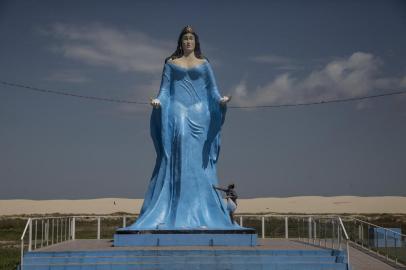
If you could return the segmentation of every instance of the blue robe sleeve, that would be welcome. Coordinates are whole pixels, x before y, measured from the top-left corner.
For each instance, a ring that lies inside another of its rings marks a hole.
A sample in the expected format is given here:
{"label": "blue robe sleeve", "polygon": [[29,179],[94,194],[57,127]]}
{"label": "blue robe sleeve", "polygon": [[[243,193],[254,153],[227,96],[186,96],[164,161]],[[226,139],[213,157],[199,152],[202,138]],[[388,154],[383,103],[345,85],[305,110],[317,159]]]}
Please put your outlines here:
{"label": "blue robe sleeve", "polygon": [[214,73],[210,64],[208,62],[208,76],[209,88],[211,92],[212,93],[210,93],[212,97],[216,102],[220,102],[221,96],[219,93],[219,92],[214,74]]}
{"label": "blue robe sleeve", "polygon": [[166,162],[169,155],[168,144],[167,142],[169,137],[167,133],[167,117],[170,97],[171,77],[171,69],[168,64],[165,63],[163,69],[161,82],[159,92],[157,98],[160,102],[161,106],[158,108],[153,108],[150,119],[150,133],[156,152],[156,160],[154,169],[152,175],[150,184],[144,198],[144,202],[139,215],[143,215],[145,211],[149,208],[151,201],[154,201],[154,196],[157,196],[158,192],[153,192],[156,190],[160,190],[163,184],[158,176],[160,168],[165,166],[161,164]]}
{"label": "blue robe sleeve", "polygon": [[157,155],[158,160],[169,156],[168,149],[168,140],[169,136],[167,130],[167,117],[170,97],[171,79],[171,69],[169,64],[165,63],[163,69],[161,82],[158,96],[157,97],[161,104],[159,108],[154,108],[151,115],[150,122],[150,130],[151,136],[153,140]]}
{"label": "blue robe sleeve", "polygon": [[165,63],[163,69],[161,83],[159,93],[157,97],[161,102],[161,99],[164,103],[166,101],[169,95],[170,87],[170,79],[171,73],[170,75],[171,70],[168,64]]}
{"label": "blue robe sleeve", "polygon": [[220,131],[225,119],[226,111],[226,106],[221,106],[220,103],[221,96],[218,89],[213,70],[210,64],[208,62],[207,75],[207,81],[209,96],[209,107],[211,118],[210,124],[208,132],[206,141],[204,146],[204,150],[207,154],[207,159],[204,159],[204,167],[207,167],[209,163],[213,165],[217,162],[219,156],[220,150]]}

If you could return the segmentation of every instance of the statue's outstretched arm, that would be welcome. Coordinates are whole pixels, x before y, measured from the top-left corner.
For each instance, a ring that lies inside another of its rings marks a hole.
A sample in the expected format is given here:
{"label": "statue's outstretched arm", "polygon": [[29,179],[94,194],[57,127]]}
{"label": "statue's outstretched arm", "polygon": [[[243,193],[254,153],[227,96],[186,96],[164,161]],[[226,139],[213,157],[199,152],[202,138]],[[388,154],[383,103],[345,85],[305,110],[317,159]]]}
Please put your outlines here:
{"label": "statue's outstretched arm", "polygon": [[222,98],[219,92],[214,74],[213,70],[210,64],[208,64],[208,68],[209,82],[210,88],[212,92],[212,95],[216,101],[220,103],[222,105],[224,105],[231,100],[231,96],[223,96]]}
{"label": "statue's outstretched arm", "polygon": [[161,83],[159,93],[157,97],[158,98],[152,99],[151,97],[150,104],[155,108],[157,108],[161,106],[161,101],[162,99],[166,99],[169,95],[170,83],[170,68],[168,64],[164,64],[162,75]]}
{"label": "statue's outstretched arm", "polygon": [[217,85],[216,80],[214,74],[214,73],[210,64],[208,64],[208,73],[209,85],[212,95],[213,98],[218,102],[220,102],[221,98]]}

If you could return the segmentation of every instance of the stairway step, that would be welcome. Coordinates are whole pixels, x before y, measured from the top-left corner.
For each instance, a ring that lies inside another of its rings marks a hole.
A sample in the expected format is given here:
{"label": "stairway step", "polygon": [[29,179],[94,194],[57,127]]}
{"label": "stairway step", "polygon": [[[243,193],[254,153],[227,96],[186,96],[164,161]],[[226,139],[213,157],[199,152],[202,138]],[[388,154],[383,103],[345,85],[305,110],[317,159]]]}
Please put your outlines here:
{"label": "stairway step", "polygon": [[308,263],[302,262],[300,263],[268,263],[270,264],[254,263],[249,264],[245,263],[219,263],[215,264],[211,263],[177,263],[159,264],[155,263],[141,264],[129,264],[125,263],[121,264],[84,264],[36,265],[24,265],[24,270],[45,270],[43,269],[52,270],[112,270],[110,269],[119,270],[153,270],[151,269],[160,270],[182,270],[180,269],[195,270],[257,270],[263,269],[272,270],[347,270],[347,265],[338,263]]}
{"label": "stairway step", "polygon": [[143,263],[158,262],[162,263],[171,262],[197,262],[195,263],[204,262],[237,262],[235,263],[242,262],[250,263],[261,262],[266,263],[277,262],[281,263],[286,262],[329,262],[333,263],[337,261],[337,256],[279,256],[257,255],[222,255],[218,256],[196,255],[192,255],[184,256],[180,255],[170,256],[117,256],[111,257],[107,256],[105,257],[101,256],[93,257],[82,256],[74,257],[38,257],[24,258],[24,264],[43,264],[47,263],[51,264],[68,263],[84,263],[84,264],[97,262],[104,263],[122,263],[126,262],[131,263]]}
{"label": "stairway step", "polygon": [[289,270],[347,270],[345,252],[328,249],[289,249],[285,250],[265,249],[252,249],[206,248],[187,247],[180,249],[151,248],[147,249],[111,249],[84,251],[41,251],[25,252],[24,257],[24,270],[110,270],[142,270],[147,269],[178,270],[182,269],[193,270],[258,270],[262,269]]}
{"label": "stairway step", "polygon": [[224,254],[231,255],[258,255],[279,256],[283,255],[288,256],[325,256],[338,255],[341,253],[327,249],[325,250],[263,250],[259,249],[253,250],[220,250],[216,249],[188,250],[163,250],[105,250],[83,251],[60,251],[50,252],[38,251],[28,252],[23,255],[26,257],[57,257],[80,256],[118,256],[123,255],[127,256],[130,255],[147,256],[152,255],[159,256],[194,255],[199,254],[220,255]]}

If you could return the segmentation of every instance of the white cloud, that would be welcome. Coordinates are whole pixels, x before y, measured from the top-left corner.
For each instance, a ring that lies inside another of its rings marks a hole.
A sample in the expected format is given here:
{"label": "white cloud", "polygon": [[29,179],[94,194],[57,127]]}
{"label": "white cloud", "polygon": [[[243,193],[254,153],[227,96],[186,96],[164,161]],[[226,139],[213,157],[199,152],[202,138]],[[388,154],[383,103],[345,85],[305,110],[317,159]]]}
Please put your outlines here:
{"label": "white cloud", "polygon": [[406,74],[402,79],[400,83],[400,84],[402,87],[406,87]]}
{"label": "white cloud", "polygon": [[255,62],[261,63],[280,64],[284,64],[292,62],[292,59],[286,57],[274,55],[260,55],[262,56],[258,56],[252,57],[249,59]]}
{"label": "white cloud", "polygon": [[130,31],[120,30],[99,24],[95,24],[80,26],[69,25],[57,23],[51,26],[49,30],[44,32],[53,36],[58,42],[53,51],[61,53],[66,57],[72,59],[88,64],[96,66],[103,66],[113,68],[122,71],[129,71],[142,72],[151,74],[162,71],[163,59],[173,52],[176,46],[176,42],[169,42],[151,37],[139,31]]}
{"label": "white cloud", "polygon": [[402,86],[401,78],[380,77],[380,68],[383,62],[372,54],[361,52],[355,52],[349,58],[335,60],[328,63],[321,69],[312,71],[304,77],[296,77],[287,72],[279,75],[271,81],[263,86],[259,86],[255,89],[248,91],[246,80],[242,80],[233,90],[234,102],[239,105],[245,106],[275,104],[312,102],[340,98],[347,98],[356,97],[373,93],[380,89],[397,89]]}
{"label": "white cloud", "polygon": [[45,80],[71,83],[82,83],[91,81],[88,77],[82,74],[82,72],[75,70],[62,70],[58,71],[55,71],[48,75],[45,79]]}
{"label": "white cloud", "polygon": [[294,59],[282,56],[274,55],[259,55],[261,56],[250,57],[248,60],[252,61],[256,63],[265,64],[267,64],[272,68],[279,70],[295,70],[302,69],[302,66],[295,60]]}
{"label": "white cloud", "polygon": [[[118,29],[100,24],[72,25],[57,23],[52,25],[47,29],[39,29],[41,33],[50,36],[54,38],[54,43],[51,49],[54,53],[60,54],[69,59],[72,59],[82,64],[111,68],[112,69],[123,72],[140,72],[146,75],[144,83],[139,83],[133,87],[132,95],[125,99],[148,102],[150,96],[156,95],[160,85],[161,75],[165,57],[169,56],[174,50],[176,46],[176,39],[171,42],[154,38],[140,31],[132,30]],[[88,81],[89,79],[83,75],[80,66],[74,70],[61,70],[53,71],[47,76],[46,80],[58,81],[74,83],[79,83]],[[114,112],[129,114],[148,111],[151,107],[144,105],[123,103],[115,106]]]}

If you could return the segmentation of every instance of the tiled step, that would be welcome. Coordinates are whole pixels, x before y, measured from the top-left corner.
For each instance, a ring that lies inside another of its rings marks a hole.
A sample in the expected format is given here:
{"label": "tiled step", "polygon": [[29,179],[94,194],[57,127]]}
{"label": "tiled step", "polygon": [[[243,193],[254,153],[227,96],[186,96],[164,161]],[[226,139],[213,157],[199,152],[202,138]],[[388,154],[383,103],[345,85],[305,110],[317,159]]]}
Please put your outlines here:
{"label": "tiled step", "polygon": [[288,256],[336,256],[341,254],[341,251],[326,249],[302,250],[290,250],[250,249],[245,250],[243,249],[179,249],[174,250],[168,249],[153,250],[145,249],[144,250],[138,249],[130,249],[128,250],[104,250],[82,251],[55,251],[51,252],[41,251],[28,252],[23,256],[28,257],[58,257],[81,256],[107,256],[134,255],[143,256],[154,255],[158,256],[173,255],[194,255],[198,254],[202,255],[206,254],[213,255],[251,255]]}
{"label": "tiled step", "polygon": [[27,264],[45,264],[82,263],[86,264],[95,262],[96,261],[100,263],[149,263],[153,262],[166,263],[177,262],[181,263],[194,262],[198,263],[211,262],[238,263],[254,263],[258,262],[265,263],[304,262],[322,262],[335,263],[337,258],[334,256],[279,256],[257,255],[222,255],[218,256],[196,255],[191,255],[185,256],[181,255],[171,256],[124,256],[104,257],[100,256],[96,257],[84,256],[62,257],[37,257],[25,258],[24,261]]}
{"label": "tiled step", "polygon": [[270,270],[347,270],[346,264],[338,263],[291,263],[288,262],[284,263],[272,263],[268,264],[256,263],[249,264],[243,263],[202,263],[198,264],[192,263],[150,264],[91,264],[53,265],[25,265],[24,270],[113,270],[153,270],[179,270],[183,269],[192,270],[231,270],[229,269],[238,270],[261,270],[265,269]]}

